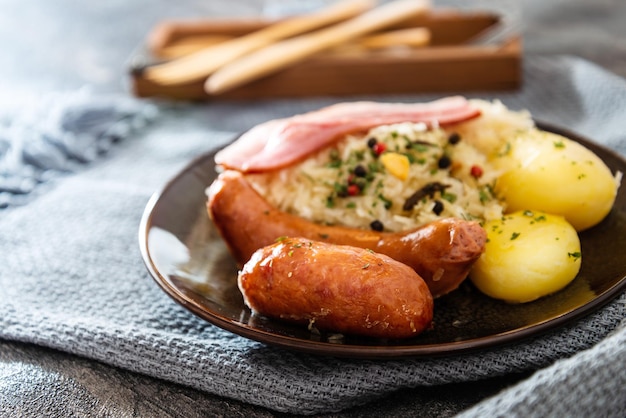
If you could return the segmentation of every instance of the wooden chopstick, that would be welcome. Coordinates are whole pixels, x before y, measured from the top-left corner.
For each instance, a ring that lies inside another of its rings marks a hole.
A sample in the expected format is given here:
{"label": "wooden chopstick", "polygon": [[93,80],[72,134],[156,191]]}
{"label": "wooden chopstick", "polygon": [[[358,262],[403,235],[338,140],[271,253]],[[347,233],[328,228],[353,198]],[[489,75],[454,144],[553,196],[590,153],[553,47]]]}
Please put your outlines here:
{"label": "wooden chopstick", "polygon": [[345,0],[310,14],[289,18],[250,34],[226,41],[178,59],[161,64],[148,67],[144,70],[143,76],[152,82],[169,85],[186,83],[204,79],[220,67],[244,55],[277,41],[351,18],[360,14],[374,6],[374,0]]}
{"label": "wooden chopstick", "polygon": [[212,74],[207,80],[204,87],[207,93],[213,95],[219,94],[284,68],[312,55],[361,36],[384,28],[426,12],[430,9],[430,2],[426,0],[398,0],[381,6],[349,20],[321,30],[279,42],[266,47],[236,60],[224,66]]}

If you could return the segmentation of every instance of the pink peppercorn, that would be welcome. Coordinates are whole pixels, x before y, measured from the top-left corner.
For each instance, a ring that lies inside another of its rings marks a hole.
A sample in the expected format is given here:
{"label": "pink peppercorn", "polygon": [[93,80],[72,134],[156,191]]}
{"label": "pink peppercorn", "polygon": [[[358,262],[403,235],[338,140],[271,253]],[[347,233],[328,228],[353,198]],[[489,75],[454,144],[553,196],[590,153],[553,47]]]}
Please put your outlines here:
{"label": "pink peppercorn", "polygon": [[475,178],[480,178],[483,174],[483,170],[480,166],[476,165],[473,165],[470,169],[470,174]]}

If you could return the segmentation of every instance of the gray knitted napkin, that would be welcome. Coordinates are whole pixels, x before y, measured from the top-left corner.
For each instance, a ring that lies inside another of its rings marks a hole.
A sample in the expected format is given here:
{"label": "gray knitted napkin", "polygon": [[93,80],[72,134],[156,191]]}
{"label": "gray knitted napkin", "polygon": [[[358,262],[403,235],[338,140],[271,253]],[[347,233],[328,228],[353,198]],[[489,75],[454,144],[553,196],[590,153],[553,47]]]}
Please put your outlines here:
{"label": "gray knitted napkin", "polygon": [[102,156],[116,143],[122,140],[135,130],[143,126],[155,116],[156,110],[153,106],[147,106],[130,99],[113,96],[93,96],[86,88],[75,92],[29,97],[20,97],[19,101],[9,95],[5,95],[0,102],[0,208],[25,204],[37,195],[38,191],[58,177],[73,173]]}
{"label": "gray knitted napkin", "polygon": [[[165,295],[149,276],[141,260],[137,240],[138,225],[145,206],[152,193],[199,154],[225,144],[235,133],[265,120],[310,110],[333,102],[329,99],[211,103],[164,109],[155,123],[117,143],[101,159],[58,181],[24,205],[10,205],[0,212],[0,338],[39,344],[278,411],[307,414],[335,411],[361,404],[401,388],[439,385],[454,382],[467,382],[514,373],[536,371],[530,378],[465,412],[464,416],[624,416],[626,412],[626,295],[622,295],[602,309],[557,330],[519,343],[452,357],[374,361],[321,357],[271,347],[224,331],[192,315]],[[568,57],[533,58],[525,61],[525,83],[522,91],[469,95],[488,99],[498,98],[512,108],[526,108],[541,118],[595,139],[626,154],[626,82],[586,62]],[[383,98],[387,100],[431,100],[433,94]]]}

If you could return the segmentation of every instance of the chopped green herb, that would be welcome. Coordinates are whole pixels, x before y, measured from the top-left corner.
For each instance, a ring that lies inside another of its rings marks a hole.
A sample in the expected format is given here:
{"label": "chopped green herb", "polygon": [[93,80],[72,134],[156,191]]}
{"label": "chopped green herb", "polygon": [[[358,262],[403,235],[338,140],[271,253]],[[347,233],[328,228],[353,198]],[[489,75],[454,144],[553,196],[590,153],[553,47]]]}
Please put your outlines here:
{"label": "chopped green herb", "polygon": [[430,144],[427,145],[423,143],[415,143],[414,141],[414,144],[413,149],[414,149],[418,152],[422,153],[428,151],[432,145]]}
{"label": "chopped green herb", "polygon": [[377,173],[382,171],[382,164],[377,161],[372,162],[368,163],[368,166],[369,172],[373,173]]}
{"label": "chopped green herb", "polygon": [[346,197],[348,193],[348,186],[345,184],[337,182],[333,183],[333,188],[339,197]]}
{"label": "chopped green herb", "polygon": [[500,157],[502,157],[508,155],[510,152],[512,147],[510,143],[508,142],[507,142],[504,147],[504,149],[497,155]]}
{"label": "chopped green herb", "polygon": [[385,209],[389,210],[392,206],[392,201],[386,198],[381,194],[379,194],[378,197],[381,201],[383,201]]}
{"label": "chopped green herb", "polygon": [[412,164],[416,162],[416,160],[414,156],[410,153],[403,153],[402,155],[406,156],[409,161],[409,164]]}
{"label": "chopped green herb", "polygon": [[565,143],[562,141],[555,141],[554,143],[554,147],[557,148],[565,148]]}
{"label": "chopped green herb", "polygon": [[465,220],[472,221],[480,219],[476,216],[470,213],[463,213],[461,217]]}
{"label": "chopped green herb", "polygon": [[490,194],[484,188],[480,190],[479,191],[479,196],[480,202],[484,204],[485,203],[492,199],[491,198]]}
{"label": "chopped green herb", "polygon": [[513,232],[510,238],[510,240],[514,240],[518,238],[520,235],[520,233],[518,232]]}
{"label": "chopped green herb", "polygon": [[457,195],[453,193],[444,192],[441,196],[442,198],[450,203],[454,203],[457,199]]}
{"label": "chopped green herb", "polygon": [[341,168],[342,165],[342,161],[340,160],[332,160],[325,165],[328,168]]}
{"label": "chopped green herb", "polygon": [[361,177],[357,177],[359,178],[354,179],[354,184],[358,186],[361,191],[365,190],[365,189],[368,185],[368,183],[367,179]]}
{"label": "chopped green herb", "polygon": [[581,258],[581,252],[568,252],[568,257],[574,258],[574,260],[579,260],[577,259]]}

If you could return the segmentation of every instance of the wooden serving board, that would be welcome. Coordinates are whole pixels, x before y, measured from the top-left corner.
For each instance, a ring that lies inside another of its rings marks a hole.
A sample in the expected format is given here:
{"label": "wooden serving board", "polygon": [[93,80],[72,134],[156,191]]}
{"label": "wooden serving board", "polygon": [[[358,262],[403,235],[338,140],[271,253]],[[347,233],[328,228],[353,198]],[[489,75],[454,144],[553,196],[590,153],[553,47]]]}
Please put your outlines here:
{"label": "wooden serving board", "polygon": [[348,47],[319,54],[281,71],[219,95],[210,96],[203,89],[203,81],[179,85],[159,85],[142,77],[142,70],[147,66],[163,61],[165,55],[197,43],[217,42],[221,39],[239,36],[262,28],[274,22],[255,19],[188,21],[174,21],[159,25],[149,34],[143,53],[136,54],[131,61],[130,69],[132,90],[137,97],[160,97],[185,100],[240,99],[291,97],[363,95],[372,94],[403,94],[427,92],[449,92],[506,90],[518,88],[521,83],[522,42],[519,34],[513,34],[496,43],[477,43],[473,41],[501,24],[499,16],[485,12],[461,12],[453,10],[442,10],[414,18],[390,29],[425,27],[431,31],[431,41],[427,47],[374,50],[355,50]]}

